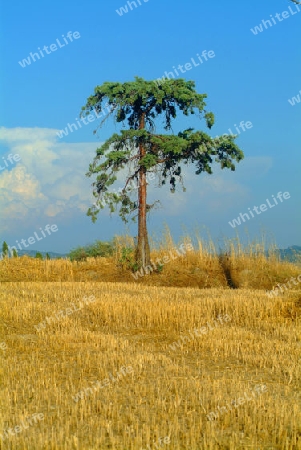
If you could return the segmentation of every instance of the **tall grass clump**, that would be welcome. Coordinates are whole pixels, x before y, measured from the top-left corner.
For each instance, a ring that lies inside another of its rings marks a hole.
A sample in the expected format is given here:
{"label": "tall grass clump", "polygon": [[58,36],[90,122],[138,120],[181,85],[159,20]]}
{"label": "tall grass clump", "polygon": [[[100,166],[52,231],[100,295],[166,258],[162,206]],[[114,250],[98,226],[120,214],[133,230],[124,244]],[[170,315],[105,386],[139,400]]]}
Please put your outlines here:
{"label": "tall grass clump", "polygon": [[[218,251],[215,243],[210,237],[206,239],[197,234],[192,238],[188,234],[184,235],[176,242],[166,226],[161,237],[154,236],[150,239],[151,251],[152,270],[144,271],[135,264],[135,239],[130,235],[115,236],[113,240],[109,242],[98,241],[94,244],[84,247],[80,247],[70,252],[69,259],[55,260],[42,260],[27,257],[11,258],[3,258],[0,262],[0,281],[86,281],[133,282],[146,285],[205,288],[245,288],[270,290],[278,284],[285,284],[289,278],[298,276],[301,272],[300,266],[287,261],[281,261],[279,253],[275,247],[267,244],[264,240],[249,242],[245,244],[237,237],[231,240],[224,239],[223,246]],[[139,269],[140,275],[133,278]]]}

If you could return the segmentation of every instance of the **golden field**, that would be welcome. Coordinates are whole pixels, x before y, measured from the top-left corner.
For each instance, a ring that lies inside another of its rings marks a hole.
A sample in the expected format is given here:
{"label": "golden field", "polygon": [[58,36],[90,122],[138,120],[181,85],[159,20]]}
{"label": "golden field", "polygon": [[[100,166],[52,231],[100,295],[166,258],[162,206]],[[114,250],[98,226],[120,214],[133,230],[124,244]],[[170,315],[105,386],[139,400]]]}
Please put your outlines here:
{"label": "golden field", "polygon": [[[18,433],[2,440],[0,449],[140,449],[144,448],[197,449],[301,449],[301,363],[300,290],[271,299],[261,290],[248,290],[142,287],[137,283],[133,283],[7,282],[0,285],[2,319],[1,332],[2,352],[1,426],[4,431],[23,423],[34,413],[41,413],[45,417]],[[133,369],[115,382],[91,392],[87,390],[84,398],[75,401],[76,394],[117,373],[123,367]],[[242,398],[248,399],[257,385],[266,385],[266,391],[240,405],[231,406],[232,401]],[[67,315],[66,311],[73,303],[78,309],[81,299],[95,297],[93,302],[83,304],[80,310]],[[209,420],[210,413],[228,405],[233,407],[213,420]],[[36,328],[47,316],[49,322],[41,331]],[[195,335],[193,329],[207,328],[206,334]],[[217,317],[230,316],[230,321],[219,323]],[[159,438],[169,437],[170,444],[159,443]],[[182,335],[182,346],[171,349]]]}
{"label": "golden field", "polygon": [[[300,267],[267,259],[261,253],[248,255],[233,253],[223,262],[200,247],[199,250],[179,257],[165,265],[162,272],[134,279],[129,272],[116,263],[116,257],[91,259],[80,263],[64,260],[42,261],[23,257],[0,260],[0,295],[1,309],[0,332],[1,384],[0,448],[17,450],[84,449],[153,450],[204,449],[301,450],[301,283],[270,299],[265,290],[300,274]],[[166,254],[167,248],[152,254],[153,258]],[[229,281],[236,289],[229,289]]]}

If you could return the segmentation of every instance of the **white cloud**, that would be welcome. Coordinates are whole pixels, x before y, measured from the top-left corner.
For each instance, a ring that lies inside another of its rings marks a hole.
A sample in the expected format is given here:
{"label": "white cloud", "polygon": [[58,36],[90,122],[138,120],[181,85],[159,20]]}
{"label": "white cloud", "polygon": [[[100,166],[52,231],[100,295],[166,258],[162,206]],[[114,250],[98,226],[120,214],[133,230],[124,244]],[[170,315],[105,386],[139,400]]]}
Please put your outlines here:
{"label": "white cloud", "polygon": [[[206,174],[196,175],[193,167],[191,166],[183,171],[184,179],[184,184],[187,189],[186,193],[182,193],[180,186],[176,194],[173,196],[174,200],[168,207],[173,209],[173,214],[186,212],[197,207],[201,210],[203,214],[207,213],[219,215],[234,207],[232,205],[243,205],[252,195],[252,191],[245,182],[251,180],[256,180],[268,172],[272,166],[272,157],[247,157],[236,166],[236,171],[233,172],[227,169],[221,170],[217,164],[213,164],[213,175]],[[164,202],[167,203],[167,198]]]}
{"label": "white cloud", "polygon": [[272,168],[273,164],[273,158],[265,156],[259,156],[257,157],[247,157],[238,164],[237,169],[240,179],[242,176],[243,180],[248,180],[261,177],[266,174]]}
{"label": "white cloud", "polygon": [[[21,160],[17,163],[0,172],[0,209],[2,213],[1,231],[14,231],[18,229],[30,227],[34,229],[48,223],[50,218],[55,219],[52,223],[62,223],[86,213],[87,209],[94,201],[91,188],[92,179],[85,177],[90,162],[92,162],[96,148],[100,146],[99,142],[85,143],[58,143],[57,130],[53,129],[31,128],[20,128],[8,129],[1,127],[0,132],[1,139],[9,149],[9,153],[20,155]],[[203,214],[210,213],[219,214],[233,207],[233,201],[236,205],[243,204],[250,195],[250,190],[245,184],[245,180],[253,180],[265,174],[272,167],[272,158],[264,157],[248,157],[237,165],[237,171],[221,170],[215,165],[212,175],[203,174],[199,176],[195,175],[193,167],[184,166],[184,184],[187,190],[184,194],[179,184],[175,194],[171,194],[166,186],[162,189],[156,188],[156,181],[150,181],[148,192],[149,203],[157,199],[161,200],[164,215],[171,216],[186,214],[190,211],[201,210]],[[108,216],[109,212],[105,209],[102,213]]]}
{"label": "white cloud", "polygon": [[20,155],[21,160],[14,165],[9,165],[8,169],[0,171],[0,188],[1,192],[0,207],[3,218],[1,222],[1,231],[10,231],[22,227],[42,225],[47,222],[49,217],[53,218],[61,214],[67,219],[79,213],[85,212],[91,201],[91,181],[85,177],[89,164],[93,158],[99,143],[57,143],[56,129],[22,128],[7,129],[2,127],[0,131],[0,138],[9,148],[9,153]]}

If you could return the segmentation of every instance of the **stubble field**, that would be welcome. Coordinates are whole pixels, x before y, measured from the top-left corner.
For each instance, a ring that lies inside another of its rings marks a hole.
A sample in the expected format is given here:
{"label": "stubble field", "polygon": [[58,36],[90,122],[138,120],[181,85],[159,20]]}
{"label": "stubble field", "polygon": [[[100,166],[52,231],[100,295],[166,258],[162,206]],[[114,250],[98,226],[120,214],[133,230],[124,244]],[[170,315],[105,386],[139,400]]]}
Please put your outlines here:
{"label": "stubble field", "polygon": [[269,298],[264,290],[217,288],[205,289],[146,286],[138,283],[84,282],[8,282],[0,284],[1,320],[0,356],[2,361],[1,382],[1,449],[83,449],[87,450],[106,449],[193,449],[301,449],[301,333],[300,314],[301,310],[300,289],[290,290],[275,298]]}

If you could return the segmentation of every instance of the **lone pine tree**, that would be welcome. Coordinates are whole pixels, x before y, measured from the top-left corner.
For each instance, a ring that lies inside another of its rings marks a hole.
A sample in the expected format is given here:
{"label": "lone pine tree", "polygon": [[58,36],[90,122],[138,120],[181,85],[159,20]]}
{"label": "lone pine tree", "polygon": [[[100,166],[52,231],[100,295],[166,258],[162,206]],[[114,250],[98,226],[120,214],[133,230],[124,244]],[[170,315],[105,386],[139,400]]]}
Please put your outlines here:
{"label": "lone pine tree", "polygon": [[[136,261],[139,267],[150,265],[150,252],[146,220],[147,214],[155,204],[147,204],[147,188],[146,177],[148,173],[153,173],[161,187],[169,180],[171,192],[175,192],[177,183],[183,184],[181,164],[195,164],[197,176],[203,172],[212,173],[213,156],[222,168],[235,169],[234,161],[240,162],[244,154],[234,142],[235,136],[212,138],[203,131],[195,131],[190,128],[176,134],[156,134],[154,121],[158,116],[162,116],[165,130],[171,130],[171,120],[175,118],[180,111],[186,116],[197,113],[204,118],[209,129],[214,125],[214,114],[205,110],[207,94],[197,94],[194,82],[181,79],[168,79],[158,87],[154,81],[148,81],[136,76],[135,81],[122,83],[114,82],[106,82],[95,88],[94,94],[87,99],[87,104],[82,108],[81,117],[88,116],[93,110],[97,115],[102,113],[105,107],[110,111],[102,120],[99,126],[112,114],[117,122],[127,123],[128,128],[112,135],[96,152],[95,160],[90,164],[87,176],[96,175],[96,181],[92,183],[94,196],[97,200],[87,213],[95,223],[99,212],[106,204],[113,213],[119,205],[119,214],[123,221],[128,222],[127,217],[138,214],[138,238],[136,250]],[[125,167],[129,170],[123,189],[110,193],[110,188],[117,179],[117,173]],[[138,181],[138,195],[134,202],[131,198],[130,183]]]}

